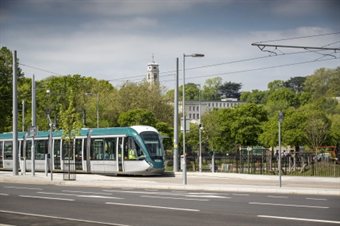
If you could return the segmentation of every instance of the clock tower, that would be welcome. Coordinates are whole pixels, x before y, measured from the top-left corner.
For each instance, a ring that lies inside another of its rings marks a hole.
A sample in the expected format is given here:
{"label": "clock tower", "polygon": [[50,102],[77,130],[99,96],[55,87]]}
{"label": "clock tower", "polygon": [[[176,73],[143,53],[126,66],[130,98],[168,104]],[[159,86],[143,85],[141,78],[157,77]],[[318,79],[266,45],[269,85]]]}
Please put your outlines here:
{"label": "clock tower", "polygon": [[159,66],[154,60],[154,56],[152,56],[152,63],[149,63],[147,66],[147,68],[146,81],[150,84],[154,85],[159,84]]}

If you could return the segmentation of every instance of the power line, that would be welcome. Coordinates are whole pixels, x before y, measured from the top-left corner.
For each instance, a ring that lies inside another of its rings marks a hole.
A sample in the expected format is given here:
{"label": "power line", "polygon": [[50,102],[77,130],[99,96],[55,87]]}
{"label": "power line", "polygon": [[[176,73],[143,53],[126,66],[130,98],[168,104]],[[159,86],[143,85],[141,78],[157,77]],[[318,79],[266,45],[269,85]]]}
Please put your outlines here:
{"label": "power line", "polygon": [[[199,76],[189,77],[187,78],[188,80],[193,79],[208,77],[210,77],[218,75],[226,75],[242,73],[249,72],[264,70],[276,68],[292,66],[304,64],[319,62],[334,60],[336,59],[318,59],[316,60],[306,61],[294,63],[277,65],[265,67],[255,68],[242,70],[229,72],[219,73],[212,74]],[[171,79],[167,80],[162,80],[162,82],[165,82],[174,81],[174,79]],[[338,59],[340,58],[335,58]]]}
{"label": "power line", "polygon": [[331,33],[326,33],[313,35],[303,36],[299,36],[295,37],[287,38],[272,40],[263,41],[257,42],[255,42],[259,44],[263,43],[272,42],[281,41],[292,40],[301,39],[315,37],[327,36],[332,35],[340,34],[340,32],[335,32]]}
{"label": "power line", "polygon": [[42,71],[56,75],[63,75],[62,73],[58,73],[51,71],[49,71],[49,70],[34,66],[21,63],[19,63],[19,65],[30,68],[35,69],[41,71]]}

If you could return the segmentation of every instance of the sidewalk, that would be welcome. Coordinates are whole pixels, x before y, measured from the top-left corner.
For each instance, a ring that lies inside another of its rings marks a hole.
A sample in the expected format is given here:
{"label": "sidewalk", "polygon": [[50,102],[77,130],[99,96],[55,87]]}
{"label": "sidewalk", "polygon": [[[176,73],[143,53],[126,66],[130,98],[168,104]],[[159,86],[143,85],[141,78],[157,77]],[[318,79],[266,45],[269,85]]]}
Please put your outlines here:
{"label": "sidewalk", "polygon": [[24,175],[20,175],[14,176],[12,172],[8,171],[0,171],[0,183],[44,184],[48,184],[74,186],[101,187],[106,188],[137,188],[160,189],[186,190],[230,192],[248,192],[267,193],[290,194],[299,194],[322,195],[340,196],[340,178],[282,176],[282,187],[279,187],[279,176],[272,176],[225,173],[202,173],[188,172],[187,177],[187,185],[183,185],[183,179],[181,171],[173,176],[153,177],[136,177],[108,176],[92,174],[76,174],[76,181],[64,181],[62,173],[54,173],[52,181],[49,173],[48,177],[43,173],[39,172],[33,177],[29,172]]}

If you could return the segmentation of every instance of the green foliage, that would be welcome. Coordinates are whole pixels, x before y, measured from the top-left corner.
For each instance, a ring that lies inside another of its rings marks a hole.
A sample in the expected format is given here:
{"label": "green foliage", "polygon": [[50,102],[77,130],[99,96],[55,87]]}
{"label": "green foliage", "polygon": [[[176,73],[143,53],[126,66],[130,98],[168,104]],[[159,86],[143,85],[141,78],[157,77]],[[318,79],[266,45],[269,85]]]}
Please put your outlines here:
{"label": "green foliage", "polygon": [[172,149],[173,145],[172,139],[173,137],[173,128],[168,125],[167,123],[163,122],[157,122],[155,126],[155,127],[160,133],[163,138],[163,143],[165,150],[167,150]]}
{"label": "green foliage", "polygon": [[203,88],[202,94],[203,100],[219,100],[220,98],[220,96],[218,92],[218,88],[221,86],[222,82],[222,78],[220,77],[215,77],[206,80],[204,85]]}
{"label": "green foliage", "polygon": [[242,86],[241,83],[225,82],[220,86],[218,87],[218,91],[220,95],[226,98],[235,98],[239,99],[240,97],[240,90]]}
{"label": "green foliage", "polygon": [[155,117],[153,113],[147,110],[141,109],[133,109],[126,112],[122,112],[119,116],[118,120],[118,124],[123,127],[124,126],[143,125],[147,125],[154,126],[156,125],[156,121]]}
{"label": "green foliage", "polygon": [[305,91],[309,92],[315,100],[321,97],[333,97],[340,96],[340,67],[339,67],[335,69],[328,69],[322,68],[316,71],[315,72],[312,76],[308,76],[305,82]]}
{"label": "green foliage", "polygon": [[252,92],[242,92],[240,97],[240,101],[248,103],[260,104],[264,104],[266,101],[268,95],[268,91],[253,90]]}
{"label": "green foliage", "polygon": [[303,91],[304,89],[304,83],[306,79],[306,77],[293,77],[291,78],[287,81],[284,82],[284,86],[291,89],[295,92],[298,93]]}
{"label": "green foliage", "polygon": [[71,140],[75,138],[75,136],[79,135],[82,125],[80,115],[76,110],[75,105],[76,100],[75,96],[71,90],[68,100],[69,98],[69,103],[67,109],[64,109],[63,105],[62,107],[61,105],[60,112],[60,126],[63,131],[62,137],[66,142],[70,142]]}
{"label": "green foliage", "polygon": [[[12,53],[7,47],[1,47],[0,52],[0,113],[0,131],[7,131],[11,130],[12,126],[12,83],[13,73],[12,75],[13,67],[12,69],[13,61]],[[17,70],[18,84],[23,76],[22,70],[18,66]],[[17,60],[17,65],[19,65],[19,60]]]}

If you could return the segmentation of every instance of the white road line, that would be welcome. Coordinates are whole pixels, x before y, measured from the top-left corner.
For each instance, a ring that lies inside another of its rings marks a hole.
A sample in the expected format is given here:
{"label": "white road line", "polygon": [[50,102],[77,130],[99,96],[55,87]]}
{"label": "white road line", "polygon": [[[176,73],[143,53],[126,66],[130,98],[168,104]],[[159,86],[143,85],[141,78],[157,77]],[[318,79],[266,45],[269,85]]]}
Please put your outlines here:
{"label": "white road line", "polygon": [[92,195],[81,195],[75,194],[61,193],[45,192],[38,192],[36,193],[43,194],[52,195],[69,196],[79,197],[92,198],[110,199],[124,199],[124,198],[109,196]]}
{"label": "white road line", "polygon": [[26,187],[12,186],[4,186],[4,188],[16,189],[20,189],[33,190],[42,190],[44,189],[38,188]]}
{"label": "white road line", "polygon": [[325,209],[330,207],[322,206],[317,206],[303,205],[287,204],[273,203],[269,203],[253,202],[249,202],[249,204],[254,205],[261,205],[278,206],[292,207],[305,208],[316,208]]}
{"label": "white road line", "polygon": [[284,199],[288,199],[288,196],[273,196],[269,195],[266,197],[271,198]]}
{"label": "white road line", "polygon": [[73,199],[57,198],[53,197],[39,196],[34,196],[24,195],[18,195],[21,197],[26,198],[41,199],[55,200],[66,201],[76,201]]}
{"label": "white road line", "polygon": [[312,222],[325,223],[336,224],[340,224],[340,221],[323,220],[317,219],[298,218],[292,217],[285,217],[277,216],[261,215],[257,215],[257,217],[264,218],[268,218],[279,219],[286,220],[303,221]]}
{"label": "white road line", "polygon": [[308,200],[322,201],[327,201],[327,199],[323,198],[305,198]]}
{"label": "white road line", "polygon": [[120,199],[118,200],[125,199],[120,197],[107,196],[91,195],[75,195],[78,197],[93,198],[108,199]]}
{"label": "white road line", "polygon": [[172,207],[160,206],[146,205],[136,204],[120,203],[106,202],[106,204],[111,205],[128,206],[137,207],[148,208],[163,209],[172,210],[185,211],[194,212],[198,212],[201,210],[195,209],[180,208]]}
{"label": "white road line", "polygon": [[4,213],[21,215],[37,217],[41,217],[46,218],[56,219],[72,221],[88,223],[95,224],[109,225],[116,226],[130,226],[128,225],[115,223],[105,222],[96,221],[81,219],[71,218],[61,217],[46,215],[37,214],[21,212],[10,211],[4,210],[0,210],[0,212]]}
{"label": "white road line", "polygon": [[104,192],[90,192],[82,191],[66,190],[62,190],[62,192],[73,193],[89,194],[100,195],[112,195],[112,193]]}
{"label": "white road line", "polygon": [[4,193],[0,193],[0,196],[9,196],[9,194]]}
{"label": "white road line", "polygon": [[143,195],[139,197],[149,198],[162,199],[182,200],[191,201],[209,201],[209,199],[202,199],[186,198],[178,198],[174,197],[160,196],[153,196]]}
{"label": "white road line", "polygon": [[234,193],[231,195],[236,196],[249,196],[249,194],[242,194]]}
{"label": "white road line", "polygon": [[194,197],[199,198],[208,198],[223,199],[230,199],[231,197],[222,196],[214,195],[184,195],[187,197],[191,197],[196,198]]}

